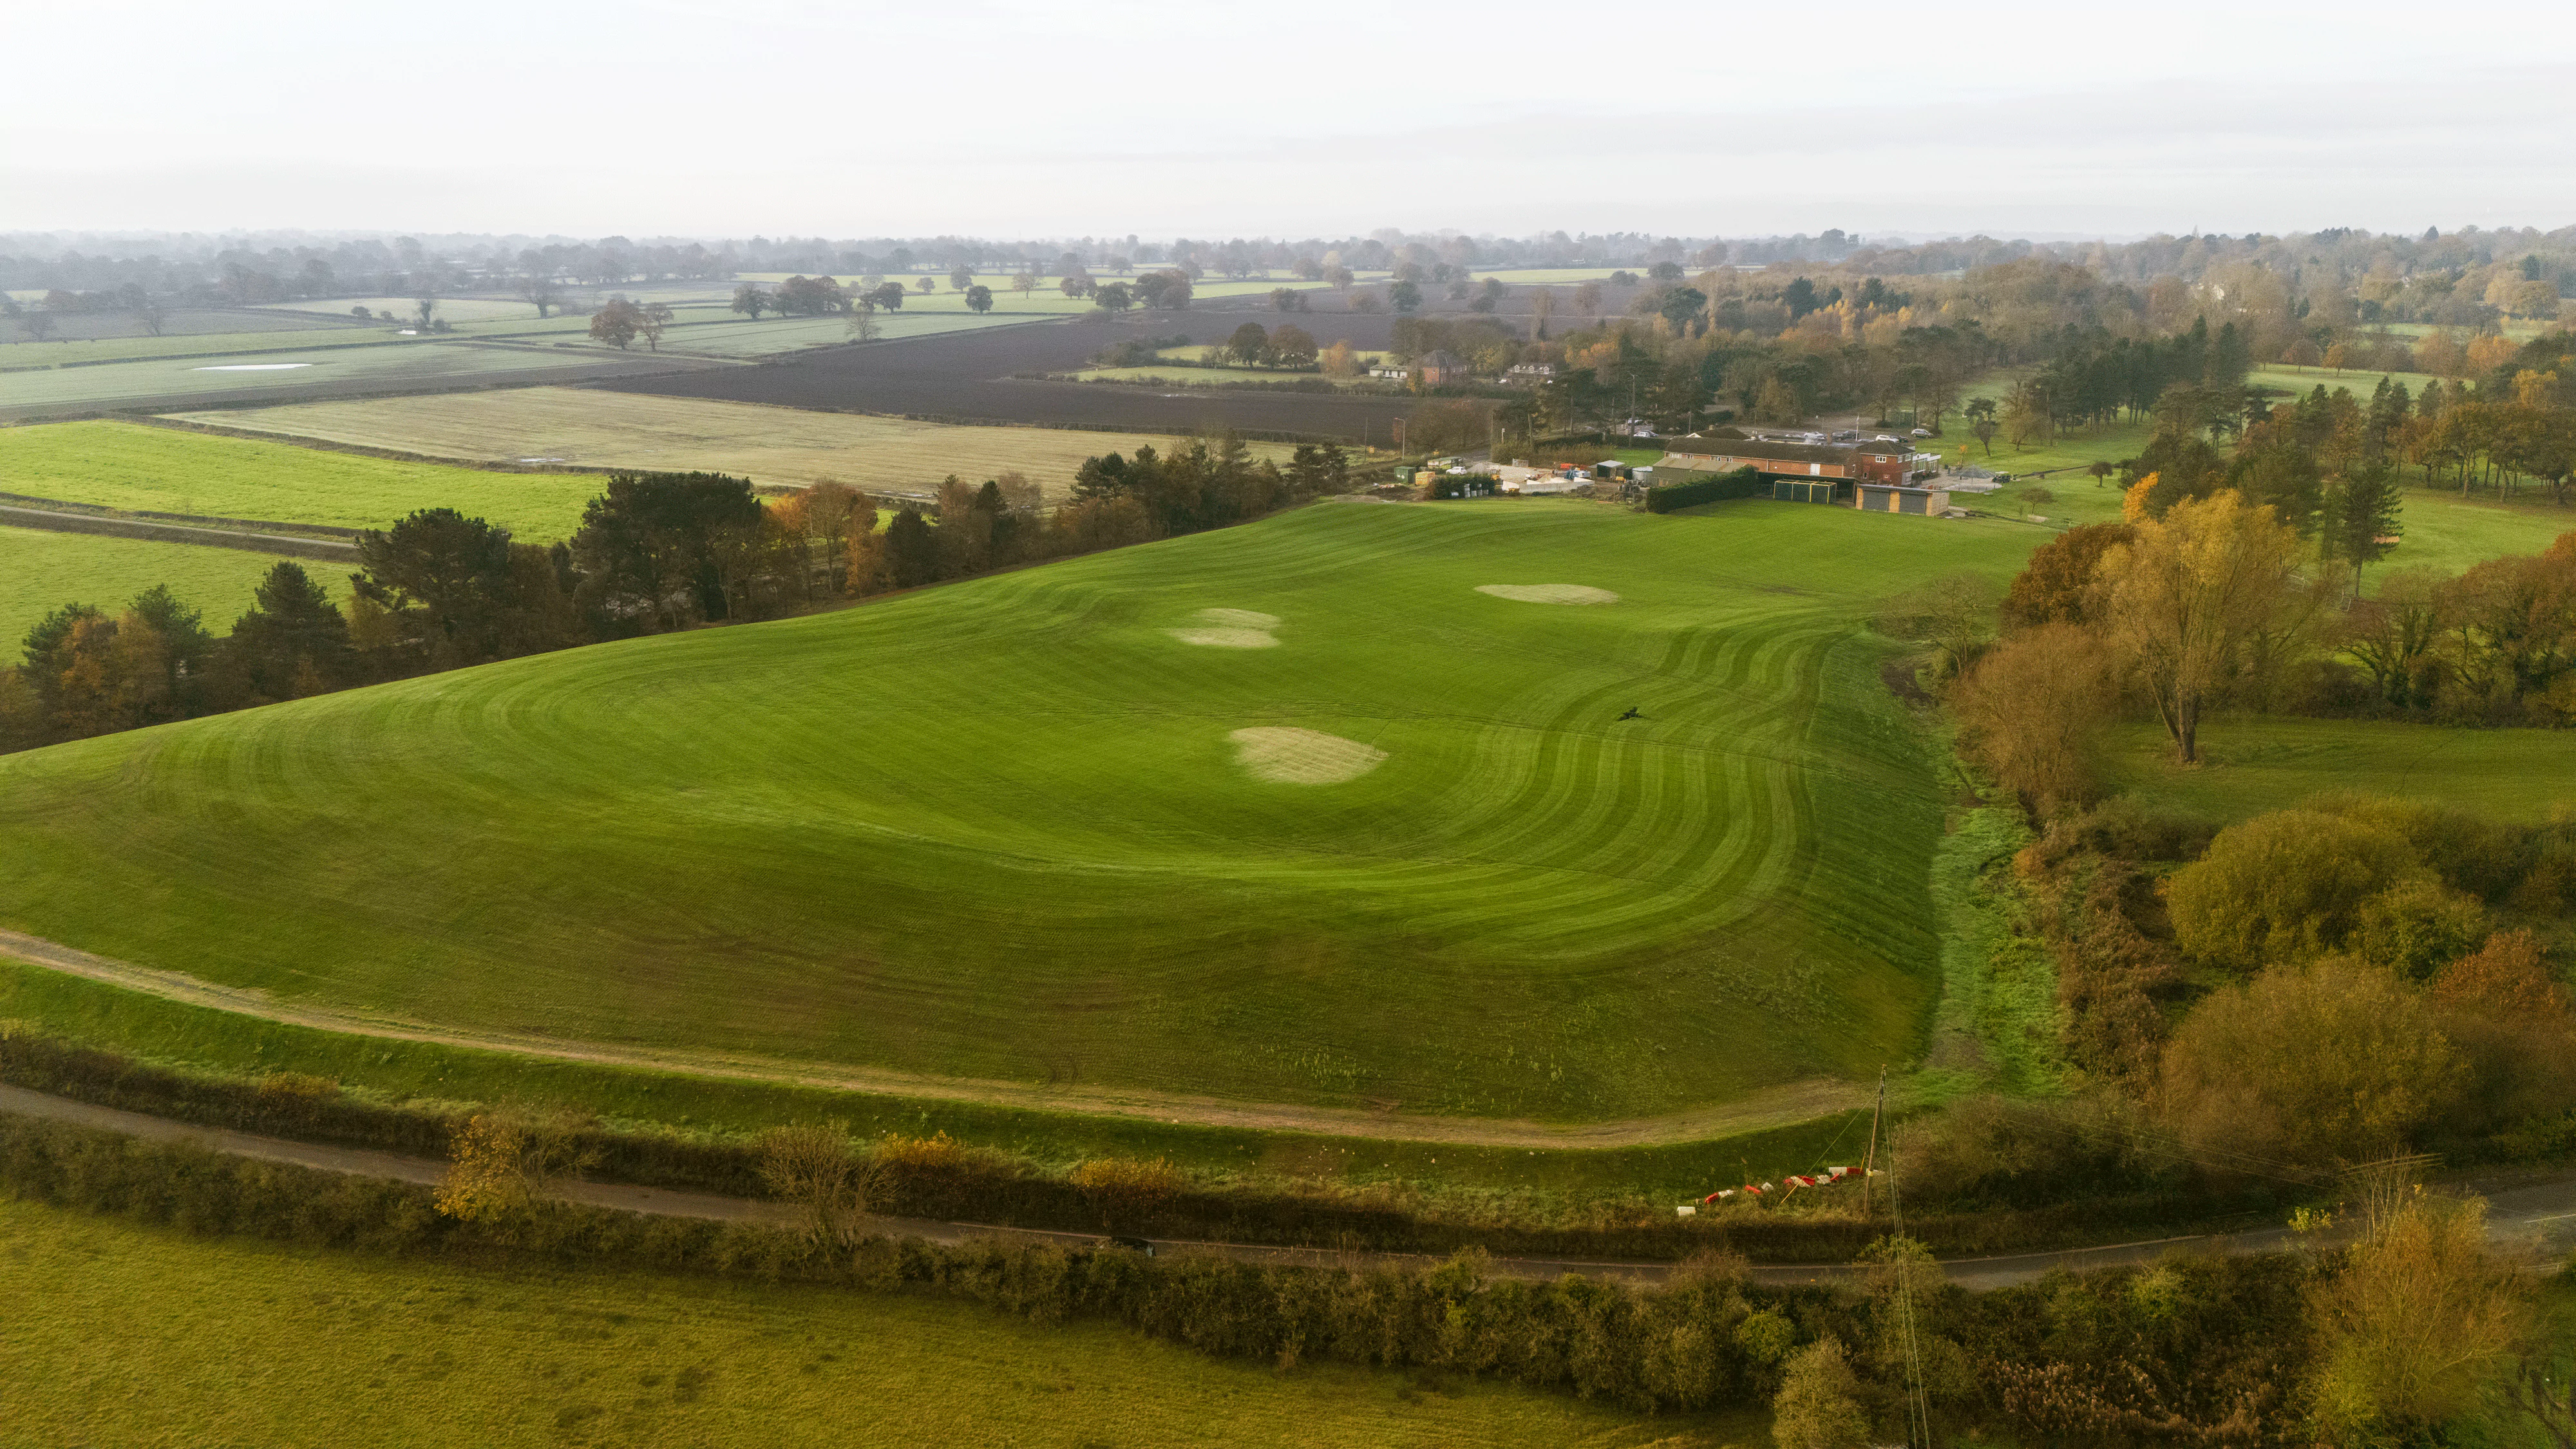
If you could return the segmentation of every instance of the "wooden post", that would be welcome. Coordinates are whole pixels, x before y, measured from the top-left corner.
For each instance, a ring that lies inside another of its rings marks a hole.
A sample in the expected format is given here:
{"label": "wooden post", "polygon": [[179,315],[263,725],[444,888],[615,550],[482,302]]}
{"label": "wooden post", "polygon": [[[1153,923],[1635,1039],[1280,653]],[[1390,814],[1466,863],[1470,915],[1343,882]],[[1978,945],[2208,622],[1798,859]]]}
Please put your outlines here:
{"label": "wooden post", "polygon": [[1886,1073],[1883,1067],[1873,1114],[1873,1125],[1864,1165],[1863,1198],[1863,1216],[1866,1223],[1870,1211],[1872,1190],[1871,1181],[1884,1107]]}

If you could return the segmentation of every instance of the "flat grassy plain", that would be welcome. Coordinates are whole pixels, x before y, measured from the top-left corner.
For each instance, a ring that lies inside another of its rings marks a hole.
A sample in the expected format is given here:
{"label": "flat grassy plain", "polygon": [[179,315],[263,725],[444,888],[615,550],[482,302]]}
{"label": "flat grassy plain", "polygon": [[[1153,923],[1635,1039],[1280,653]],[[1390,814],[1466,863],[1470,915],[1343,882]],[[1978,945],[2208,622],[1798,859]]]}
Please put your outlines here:
{"label": "flat grassy plain", "polygon": [[[22,638],[46,613],[71,602],[90,603],[117,614],[132,597],[155,584],[166,583],[181,600],[203,611],[207,627],[218,635],[228,631],[235,618],[251,606],[257,583],[278,560],[276,556],[232,549],[0,526],[0,664],[18,664]],[[303,559],[302,564],[338,594],[346,590],[333,566]]]}
{"label": "flat grassy plain", "polygon": [[2113,735],[2114,775],[2143,802],[2226,822],[2290,806],[2324,791],[2354,791],[2438,800],[2496,818],[2538,823],[2576,811],[2576,744],[2563,732],[2526,729],[2478,730],[2399,722],[2257,718],[2217,720],[2205,725],[2201,739],[2207,763],[2187,767],[2174,760],[2163,730],[2153,725],[2125,725]]}
{"label": "flat grassy plain", "polygon": [[[595,466],[721,471],[765,484],[802,486],[827,478],[886,492],[930,492],[949,472],[976,481],[1018,469],[1058,498],[1068,494],[1075,469],[1089,456],[1151,444],[1168,449],[1171,437],[1047,428],[959,426],[735,402],[559,388],[526,388],[487,392],[289,404],[264,409],[172,414],[225,426],[459,460],[539,460]],[[1255,444],[1255,454],[1286,456],[1286,447]]]}
{"label": "flat grassy plain", "polygon": [[306,327],[208,334],[120,337],[0,346],[0,370],[36,370],[90,366],[122,360],[182,358],[219,362],[234,354],[305,352],[319,349],[413,342],[387,324],[337,327],[325,324]]}
{"label": "flat grassy plain", "polygon": [[[1861,1076],[1916,1049],[1938,984],[1926,880],[1944,809],[1927,747],[1877,678],[1890,649],[1858,624],[1879,595],[1960,568],[2006,574],[2036,541],[2031,529],[1749,504],[1671,519],[1572,502],[1318,507],[1239,528],[953,585],[803,620],[628,641],[0,758],[0,921],[70,945],[293,998],[464,1026],[702,1051],[741,1050],[947,1077],[1092,1084],[1463,1115],[1601,1121],[1716,1104],[1786,1082]],[[1344,783],[1283,783],[1250,774],[1231,735],[1248,727],[1309,730],[1384,752],[1382,764]],[[1623,599],[1584,608],[1492,597],[1482,584],[1584,585]],[[1202,647],[1172,633],[1222,626],[1272,647]],[[1275,615],[1275,626],[1201,617],[1210,608]]]}
{"label": "flat grassy plain", "polygon": [[[852,344],[847,316],[748,319],[721,307],[682,308],[661,340],[661,351],[677,354],[734,357],[755,357]],[[1030,322],[1035,318],[1000,311],[979,315],[963,309],[909,309],[876,315],[880,342]],[[546,337],[551,342],[615,351],[608,343],[592,341],[586,334],[586,320],[577,328],[559,329],[564,335]],[[637,353],[648,350],[640,341],[626,350]],[[485,335],[514,335],[496,326]]]}
{"label": "flat grassy plain", "polygon": [[10,1385],[0,1446],[257,1444],[270,1446],[835,1444],[1019,1446],[1222,1444],[1298,1446],[1691,1446],[1767,1442],[1762,1416],[1657,1418],[1472,1380],[1421,1388],[1408,1376],[1324,1364],[1283,1375],[1259,1366],[1220,1362],[1104,1324],[1036,1327],[968,1305],[829,1290],[590,1272],[537,1274],[199,1238],[0,1199],[0,1381]]}
{"label": "flat grassy plain", "polygon": [[360,528],[385,526],[414,509],[446,505],[510,528],[528,542],[546,542],[567,536],[578,526],[583,505],[601,491],[604,480],[592,475],[508,473],[387,459],[119,421],[94,420],[0,429],[0,490],[115,509]]}
{"label": "flat grassy plain", "polygon": [[78,368],[0,373],[0,407],[126,406],[141,400],[279,387],[308,387],[318,383],[399,381],[438,386],[504,373],[590,367],[598,360],[591,350],[476,346],[465,343],[426,339],[364,346],[283,349],[155,361],[114,362]]}

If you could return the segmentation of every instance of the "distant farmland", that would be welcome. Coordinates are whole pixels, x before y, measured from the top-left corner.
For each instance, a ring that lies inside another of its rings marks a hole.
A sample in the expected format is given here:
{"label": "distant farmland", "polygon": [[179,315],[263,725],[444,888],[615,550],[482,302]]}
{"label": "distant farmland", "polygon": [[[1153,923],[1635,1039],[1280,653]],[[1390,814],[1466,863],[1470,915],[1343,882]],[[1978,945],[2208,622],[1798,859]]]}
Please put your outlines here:
{"label": "distant farmland", "polygon": [[[98,606],[112,615],[121,611],[132,597],[155,584],[167,584],[182,601],[203,611],[208,629],[217,634],[228,632],[235,618],[250,607],[256,582],[280,559],[271,555],[224,548],[45,531],[0,526],[0,665],[17,665],[24,636],[47,612],[74,601]],[[347,594],[346,569],[300,560],[336,597]]]}
{"label": "distant farmland", "polygon": [[[510,528],[529,541],[549,541],[572,533],[587,500],[599,492],[602,480],[593,475],[501,472],[386,459],[118,421],[87,421],[0,429],[0,490],[120,510],[357,528],[385,526],[414,509],[446,505]],[[238,415],[212,414],[220,422]]]}
{"label": "distant farmland", "polygon": [[719,365],[650,355],[426,340],[363,346],[257,351],[225,356],[110,363],[84,367],[0,373],[0,419],[58,416],[96,409],[178,407],[354,393],[418,391],[495,384],[553,376],[626,374]]}
{"label": "distant farmland", "polygon": [[[1084,457],[1154,443],[1170,446],[1174,438],[1042,428],[958,426],[726,402],[559,388],[529,389],[299,404],[249,411],[174,415],[228,426],[441,458],[549,462],[672,471],[709,470],[750,477],[756,484],[802,486],[825,477],[883,492],[928,492],[949,472],[974,482],[1016,469],[1061,497]],[[488,487],[509,488],[519,481],[497,477]]]}
{"label": "distant farmland", "polygon": [[[1419,406],[1416,399],[1270,391],[1120,387],[1021,379],[1017,372],[1073,372],[1113,343],[1180,333],[1202,343],[1220,340],[1245,320],[1280,321],[1277,313],[1210,309],[1117,322],[1088,320],[923,338],[892,346],[833,349],[765,366],[603,383],[603,389],[670,396],[990,421],[1084,424],[1188,433],[1213,428],[1333,437],[1352,443],[1391,444],[1394,422]],[[1388,346],[1394,319],[1382,315],[1342,314],[1296,318],[1326,345],[1345,338],[1364,351]]]}

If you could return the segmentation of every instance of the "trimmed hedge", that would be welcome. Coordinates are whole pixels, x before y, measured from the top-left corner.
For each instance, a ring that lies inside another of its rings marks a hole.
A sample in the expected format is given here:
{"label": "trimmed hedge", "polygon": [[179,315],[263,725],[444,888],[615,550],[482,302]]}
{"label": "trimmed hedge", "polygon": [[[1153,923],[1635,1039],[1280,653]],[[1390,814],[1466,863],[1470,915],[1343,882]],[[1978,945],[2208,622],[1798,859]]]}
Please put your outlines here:
{"label": "trimmed hedge", "polygon": [[1706,503],[1751,497],[1763,490],[1763,476],[1749,465],[1727,473],[1691,479],[1683,483],[1655,485],[1647,490],[1646,504],[1649,512],[1660,514]]}
{"label": "trimmed hedge", "polygon": [[[1098,1202],[1070,1180],[989,1151],[962,1150],[892,1172],[875,1206],[892,1215],[1081,1231],[1118,1230],[1171,1238],[1443,1254],[1474,1246],[1509,1255],[1674,1261],[1717,1246],[1772,1262],[1845,1262],[1879,1234],[1877,1225],[1851,1218],[1796,1216],[1759,1204],[1709,1210],[1689,1220],[1622,1210],[1590,1223],[1547,1224],[1471,1218],[1407,1209],[1380,1199],[1246,1187],[1196,1187],[1107,1221]],[[0,1032],[0,1082],[100,1105],[198,1124],[436,1159],[444,1159],[465,1111],[372,1101],[339,1092],[333,1084],[207,1076],[177,1071],[34,1034]],[[1918,1212],[1908,1218],[1914,1235],[1944,1254],[2031,1250],[2103,1240],[2106,1235],[2165,1231],[2212,1216],[2205,1200],[2169,1195],[2106,1197],[2018,1211]],[[748,1197],[765,1196],[751,1143],[674,1133],[593,1128],[574,1141],[598,1179]]]}

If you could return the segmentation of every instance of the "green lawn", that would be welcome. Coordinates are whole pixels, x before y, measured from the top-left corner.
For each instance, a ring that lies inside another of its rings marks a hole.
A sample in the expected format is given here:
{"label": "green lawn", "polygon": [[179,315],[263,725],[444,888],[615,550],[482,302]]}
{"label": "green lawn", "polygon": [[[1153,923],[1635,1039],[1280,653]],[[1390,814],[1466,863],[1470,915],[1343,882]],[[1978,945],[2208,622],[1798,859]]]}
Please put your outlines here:
{"label": "green lawn", "polygon": [[[1861,1077],[1918,1049],[1939,977],[1926,883],[1944,809],[1932,758],[1877,679],[1889,647],[1861,631],[1874,599],[1927,575],[2012,570],[2040,532],[1748,503],[1675,519],[1566,503],[1317,507],[1237,529],[1070,561],[801,620],[628,641],[0,758],[0,921],[80,947],[283,995],[475,1027],[695,1050],[741,1049],[947,1076],[1078,1083],[1465,1114],[1599,1121],[1720,1103],[1787,1080]],[[1256,779],[1229,733],[1250,727],[1315,731],[1386,755],[1374,771],[1337,785]],[[1589,585],[1624,598],[1584,608],[1479,594],[1486,584]],[[1199,647],[1168,630],[1267,631],[1276,647]],[[1276,615],[1274,630],[1198,617],[1210,608]]]}
{"label": "green lawn", "polygon": [[[338,326],[319,324],[309,328],[41,342],[0,343],[0,369],[46,369],[124,359],[186,358],[220,362],[229,354],[312,351],[321,348],[406,342],[390,324]],[[6,386],[6,373],[0,373],[0,389]]]}
{"label": "green lawn", "polygon": [[[17,665],[23,637],[47,612],[76,601],[119,613],[130,599],[155,584],[166,583],[184,602],[203,610],[207,627],[220,635],[251,605],[257,583],[278,560],[276,556],[232,549],[37,530],[0,526],[0,665]],[[336,593],[345,593],[345,569],[305,559],[302,565]]]}
{"label": "green lawn", "polygon": [[602,480],[594,475],[510,473],[395,460],[117,421],[82,421],[0,429],[0,490],[117,509],[349,527],[383,527],[418,507],[449,506],[511,528],[529,542],[567,537],[577,526],[585,503],[601,491]]}
{"label": "green lawn", "polygon": [[113,1445],[678,1445],[1062,1446],[1200,1444],[1307,1446],[1684,1446],[1767,1443],[1761,1416],[1658,1418],[1504,1386],[1312,1365],[1285,1375],[1263,1365],[1220,1362],[1104,1324],[1037,1327],[970,1305],[841,1291],[599,1272],[527,1273],[201,1238],[0,1199],[0,1382],[8,1385],[0,1446]]}
{"label": "green lawn", "polygon": [[2524,729],[2477,730],[2392,722],[2280,719],[2226,719],[2205,724],[2200,739],[2208,763],[2193,768],[2177,764],[2160,726],[2126,725],[2115,736],[2114,773],[2143,803],[2230,821],[2289,806],[2320,792],[2349,790],[2438,800],[2498,818],[2540,823],[2576,806],[2576,744],[2563,732]]}
{"label": "green lawn", "polygon": [[144,399],[232,392],[250,388],[396,378],[432,387],[497,373],[594,366],[597,357],[584,347],[557,350],[487,347],[426,339],[373,345],[315,349],[238,352],[219,356],[112,363],[69,369],[0,373],[0,407],[92,405],[111,408]]}
{"label": "green lawn", "polygon": [[[747,357],[850,344],[853,340],[846,316],[748,319],[719,307],[684,309],[660,341],[663,352]],[[913,309],[907,304],[906,311],[876,314],[879,340],[890,340],[1032,321],[1030,313],[998,311],[980,315],[965,310]],[[590,341],[585,332],[546,340],[578,343],[585,349],[605,349],[610,344]],[[640,340],[627,350],[634,354],[648,351]]]}

